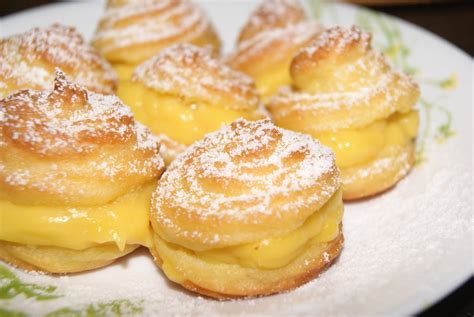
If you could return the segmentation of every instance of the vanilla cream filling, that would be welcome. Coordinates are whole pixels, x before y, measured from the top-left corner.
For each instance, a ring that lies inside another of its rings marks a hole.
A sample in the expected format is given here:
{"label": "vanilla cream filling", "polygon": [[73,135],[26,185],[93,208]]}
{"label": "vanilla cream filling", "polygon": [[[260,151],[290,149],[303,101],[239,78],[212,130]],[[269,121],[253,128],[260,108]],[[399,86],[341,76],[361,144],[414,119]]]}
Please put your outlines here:
{"label": "vanilla cream filling", "polygon": [[0,199],[0,240],[28,245],[63,247],[69,249],[82,250],[102,244],[109,243],[115,244],[120,250],[124,250],[126,245],[139,245],[150,246],[149,214],[151,195],[156,186],[156,181],[130,193],[125,195],[108,204],[90,207],[72,206],[35,206],[19,205]]}
{"label": "vanilla cream filling", "polygon": [[376,121],[363,128],[355,129],[346,129],[337,131],[318,134],[312,135],[335,152],[337,166],[342,169],[366,163],[376,158],[378,154],[384,147],[392,145],[406,145],[416,137],[418,131],[419,121],[418,112],[414,110],[406,113],[396,113],[385,119]]}
{"label": "vanilla cream filling", "polygon": [[219,129],[223,125],[229,124],[241,117],[251,120],[260,119],[256,115],[247,111],[240,111],[226,108],[207,105],[202,103],[189,105],[184,103],[177,97],[165,95],[161,95],[139,83],[135,83],[130,81],[124,81],[119,88],[117,94],[125,103],[131,107],[136,119],[147,126],[156,134],[163,134],[180,144],[189,145],[204,137],[205,134]]}

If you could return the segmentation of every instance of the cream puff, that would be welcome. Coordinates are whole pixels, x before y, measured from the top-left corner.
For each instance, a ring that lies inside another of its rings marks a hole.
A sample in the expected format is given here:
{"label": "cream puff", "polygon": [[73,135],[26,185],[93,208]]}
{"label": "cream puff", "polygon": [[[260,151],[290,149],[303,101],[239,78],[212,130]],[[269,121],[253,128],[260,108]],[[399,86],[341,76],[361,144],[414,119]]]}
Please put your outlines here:
{"label": "cream puff", "polygon": [[105,12],[100,20],[91,43],[97,48],[106,59],[110,61],[116,70],[120,79],[128,79],[136,66],[155,55],[164,48],[175,43],[189,43],[199,46],[211,46],[217,54],[220,49],[220,40],[209,18],[199,6],[187,0],[108,0]]}
{"label": "cream puff", "polygon": [[292,289],[312,279],[331,264],[340,253],[343,243],[342,227],[343,205],[338,172],[333,153],[310,136],[278,128],[268,119],[253,122],[240,119],[205,136],[203,140],[196,142],[175,160],[164,173],[153,195],[151,211],[151,221],[153,229],[153,241],[151,250],[157,264],[169,279],[194,292],[219,299],[267,295]]}
{"label": "cream puff", "polygon": [[341,171],[341,179],[344,185],[343,199],[355,199],[373,195],[392,187],[409,172],[413,165],[415,148],[414,141],[418,133],[419,117],[414,107],[419,96],[419,87],[409,76],[392,70],[383,55],[373,50],[371,46],[371,36],[356,27],[347,28],[335,27],[327,30],[313,43],[300,51],[292,60],[291,71],[293,89],[282,89],[267,106],[276,124],[282,127],[312,135],[335,152],[337,164]]}
{"label": "cream puff", "polygon": [[31,89],[42,90],[51,88],[55,79],[55,67],[61,68],[70,79],[92,91],[105,94],[113,94],[117,86],[117,78],[112,68],[104,58],[100,56],[96,50],[88,44],[75,28],[56,24],[46,27],[38,27],[23,33],[0,39],[0,99],[21,89]]}
{"label": "cream puff", "polygon": [[0,259],[25,269],[56,273],[78,272],[103,266],[143,245],[148,246],[150,242],[149,227],[149,212],[151,195],[164,168],[164,164],[159,152],[159,143],[149,130],[135,121],[129,109],[115,96],[92,93],[80,86],[67,81],[63,73],[58,70],[53,90],[21,90],[0,101],[0,220]]}
{"label": "cream puff", "polygon": [[167,152],[165,158],[168,163],[187,146],[200,139],[207,133],[216,130],[223,125],[230,123],[241,117],[251,120],[262,119],[266,114],[252,79],[246,75],[231,69],[213,57],[211,50],[188,44],[177,44],[165,49],[149,60],[137,67],[130,80],[123,81],[118,90],[118,95],[133,111],[137,120],[148,126],[155,134],[160,135],[165,140]]}
{"label": "cream puff", "polygon": [[300,48],[312,42],[322,30],[318,23],[308,20],[303,7],[299,1],[291,0],[264,0],[251,15],[239,34],[237,46],[234,52],[227,56],[225,60],[228,65],[251,76],[256,82],[257,88],[265,101],[281,87],[291,83],[289,68],[292,58]]}

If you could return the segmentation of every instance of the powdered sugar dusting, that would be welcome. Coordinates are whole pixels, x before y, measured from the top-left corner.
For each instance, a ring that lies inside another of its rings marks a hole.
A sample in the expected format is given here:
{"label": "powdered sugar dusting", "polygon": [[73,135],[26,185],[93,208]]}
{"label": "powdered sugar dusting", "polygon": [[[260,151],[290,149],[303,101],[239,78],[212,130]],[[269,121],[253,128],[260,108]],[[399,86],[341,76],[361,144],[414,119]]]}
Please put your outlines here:
{"label": "powdered sugar dusting", "polygon": [[284,28],[289,25],[299,23],[306,19],[306,14],[300,2],[296,0],[267,0],[262,2],[258,8],[251,14],[247,22],[241,32],[239,38],[239,42],[250,38],[254,36],[258,33],[273,29]]}
{"label": "powdered sugar dusting", "polygon": [[[39,155],[57,154],[63,151],[73,151],[78,153],[92,151],[97,146],[87,140],[108,136],[111,141],[115,139],[127,142],[138,132],[135,127],[124,124],[133,120],[132,113],[116,96],[91,93],[75,84],[67,82],[62,72],[58,71],[54,90],[35,91],[31,90],[24,90],[10,96],[1,103],[4,114],[3,124],[7,132],[7,137],[11,137],[12,141],[23,143],[36,151]],[[71,109],[66,108],[68,102],[75,106]],[[70,114],[64,115],[65,110]]]}
{"label": "powdered sugar dusting", "polygon": [[9,37],[0,41],[0,88],[5,87],[6,91],[24,88],[45,89],[50,88],[54,80],[54,67],[60,67],[74,81],[95,91],[106,93],[113,93],[117,82],[114,72],[108,63],[89,45],[85,41],[75,28],[56,24],[43,28],[35,28],[27,32]]}
{"label": "powdered sugar dusting", "polygon": [[301,49],[300,53],[304,53],[310,56],[317,53],[320,50],[330,48],[334,49],[331,51],[337,54],[342,52],[346,47],[357,43],[363,46],[363,48],[367,48],[370,46],[371,36],[369,33],[363,32],[360,28],[356,26],[352,26],[351,28],[346,28],[337,26],[328,29],[324,32],[310,45],[302,49]]}
{"label": "powdered sugar dusting", "polygon": [[193,100],[200,99],[211,105],[220,104],[225,107],[238,110],[254,110],[260,106],[259,98],[253,80],[248,76],[240,72],[231,69],[212,56],[212,52],[208,49],[186,44],[176,44],[163,50],[155,56],[137,67],[131,79],[140,82],[148,87],[162,93],[175,95]]}
{"label": "powdered sugar dusting", "polygon": [[111,1],[100,21],[98,28],[92,41],[105,54],[113,50],[138,44],[149,42],[191,42],[200,36],[212,26],[206,14],[197,6],[185,0],[156,0],[134,1],[127,0],[115,3]]}
{"label": "powdered sugar dusting", "polygon": [[[397,109],[397,105],[394,101],[398,100],[402,96],[406,94],[406,91],[416,85],[410,77],[403,74],[387,73],[381,76],[377,82],[373,82],[369,85],[353,91],[314,94],[302,92],[294,92],[285,87],[280,90],[279,94],[272,99],[272,107],[278,108],[278,116],[284,116],[299,111],[310,111],[315,109],[333,111],[367,105],[372,101],[374,97],[381,97],[377,106],[390,112],[395,112]],[[353,122],[356,118],[351,119],[350,116],[345,122],[345,124],[338,128],[347,128],[352,126]],[[389,89],[389,85],[396,83],[399,87],[393,90]]]}
{"label": "powdered sugar dusting", "polygon": [[[312,125],[307,127],[307,132],[316,133],[333,130],[360,127],[379,119],[384,118],[397,111],[408,111],[413,107],[419,92],[418,86],[410,76],[395,71],[391,69],[383,54],[373,50],[370,45],[370,35],[361,31],[355,27],[349,29],[340,27],[334,27],[323,32],[314,43],[301,50],[294,58],[291,67],[291,72],[294,83],[292,87],[283,87],[272,99],[268,106],[273,117],[278,120],[287,116],[301,116],[305,113],[317,118]],[[331,66],[331,72],[323,73],[327,55],[333,57],[343,53],[346,47],[356,45],[361,49],[358,54],[348,62],[340,62]]]}
{"label": "powdered sugar dusting", "polygon": [[[106,179],[112,183],[133,177],[137,180],[144,179],[151,179],[163,169],[164,164],[159,152],[159,141],[146,127],[134,121],[131,111],[115,96],[92,93],[77,85],[67,81],[64,74],[58,68],[54,89],[42,91],[22,90],[0,101],[0,134],[3,141],[0,145],[0,152],[6,151],[13,155],[17,155],[16,162],[6,158],[0,161],[0,175],[8,186],[23,189],[27,188],[41,192],[52,191],[65,194],[72,185],[79,191],[79,187],[67,177],[82,174],[87,170],[88,175],[80,176],[87,182],[87,178]],[[47,164],[42,168],[30,168],[26,165],[15,163],[24,162],[24,155],[35,157],[34,163],[41,159],[41,164]],[[79,160],[79,158],[90,158],[70,165],[67,160]],[[119,149],[129,151],[124,154]]]}
{"label": "powdered sugar dusting", "polygon": [[[204,139],[191,146],[173,162],[163,176],[154,196],[156,215],[163,226],[176,226],[163,208],[189,213],[202,219],[211,217],[224,222],[258,222],[263,220],[255,215],[280,217],[281,213],[298,213],[299,208],[310,208],[317,202],[325,201],[335,192],[339,185],[337,176],[324,179],[328,174],[337,174],[333,153],[310,136],[277,128],[269,119],[253,122],[240,119],[230,125],[225,126],[216,132],[208,134]],[[193,232],[179,231],[178,236],[200,235],[199,231]],[[206,241],[210,244],[220,241],[218,236],[217,241]]]}
{"label": "powdered sugar dusting", "polygon": [[[260,55],[263,59],[267,58],[265,54],[263,56],[261,52],[266,52],[269,50],[276,56],[275,60],[286,56],[286,50],[291,50],[299,47],[309,41],[322,31],[318,23],[311,21],[296,23],[282,28],[268,29],[258,33],[251,37],[239,43],[236,49],[233,53],[226,57],[226,61],[233,66],[239,68],[239,66]],[[281,47],[282,50],[273,50],[276,46]]]}

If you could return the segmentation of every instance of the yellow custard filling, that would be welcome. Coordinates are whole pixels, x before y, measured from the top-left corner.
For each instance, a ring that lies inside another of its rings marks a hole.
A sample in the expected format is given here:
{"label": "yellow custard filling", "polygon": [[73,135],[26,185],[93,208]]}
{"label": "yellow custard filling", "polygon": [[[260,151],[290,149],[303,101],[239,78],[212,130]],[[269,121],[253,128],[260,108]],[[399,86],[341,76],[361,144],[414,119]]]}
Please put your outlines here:
{"label": "yellow custard filling", "polygon": [[156,186],[155,181],[131,193],[125,195],[108,204],[94,207],[48,206],[31,206],[17,205],[8,201],[0,200],[0,240],[29,245],[62,247],[68,249],[81,250],[106,243],[115,243],[120,250],[124,249],[127,244],[137,244],[150,246],[149,213],[151,195]]}
{"label": "yellow custard filling", "polygon": [[344,168],[364,163],[373,160],[384,147],[390,145],[406,145],[417,135],[419,120],[418,112],[414,110],[406,113],[395,113],[386,119],[378,120],[363,128],[357,129],[347,129],[329,133],[318,134],[313,136],[332,149],[336,156],[336,163],[340,168]]}
{"label": "yellow custard filling", "polygon": [[250,120],[260,119],[253,114],[246,111],[240,111],[216,107],[204,104],[186,104],[180,98],[168,95],[161,95],[139,83],[135,83],[130,81],[124,81],[119,88],[117,94],[125,103],[130,106],[135,115],[136,119],[149,127],[156,134],[164,134],[177,142],[185,145],[189,145],[202,138],[207,133],[217,130],[222,126],[230,123],[241,117]]}
{"label": "yellow custard filling", "polygon": [[115,71],[120,82],[122,82],[131,78],[133,73],[133,72],[137,66],[136,64],[128,64],[123,63],[119,64],[113,64],[112,66]]}
{"label": "yellow custard filling", "polygon": [[[199,252],[190,250],[183,247],[166,242],[155,235],[162,242],[173,248],[178,248],[192,254],[196,257],[207,262],[213,262],[233,264],[238,264],[244,267],[267,269],[273,269],[284,267],[296,258],[312,245],[326,243],[336,238],[339,233],[339,226],[342,220],[343,212],[342,191],[338,190],[324,206],[312,215],[298,228],[292,232],[282,237],[267,239],[258,242],[217,249],[213,249]],[[174,276],[179,279],[175,270],[167,264],[166,258],[162,258],[163,262],[163,268],[167,276]]]}
{"label": "yellow custard filling", "polygon": [[259,76],[256,76],[256,86],[258,91],[262,97],[264,102],[267,102],[277,91],[281,87],[290,85],[292,81],[290,74],[287,67],[276,67],[276,68],[268,70]]}

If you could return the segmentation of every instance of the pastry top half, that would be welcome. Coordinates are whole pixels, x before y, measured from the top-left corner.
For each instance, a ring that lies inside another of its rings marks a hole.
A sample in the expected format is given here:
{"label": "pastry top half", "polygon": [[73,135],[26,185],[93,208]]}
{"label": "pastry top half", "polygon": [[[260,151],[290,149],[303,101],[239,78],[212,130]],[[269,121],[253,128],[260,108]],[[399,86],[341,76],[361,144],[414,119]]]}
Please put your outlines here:
{"label": "pastry top half", "polygon": [[113,63],[137,64],[144,61],[154,55],[162,49],[172,44],[185,42],[201,46],[210,45],[218,52],[220,48],[220,41],[207,15],[202,11],[200,7],[186,0],[108,0],[105,12],[100,20],[92,42],[107,59]]}
{"label": "pastry top half", "polygon": [[317,37],[322,30],[318,23],[308,20],[304,9],[299,1],[291,0],[266,0],[254,11],[242,29],[240,33],[236,49],[233,53],[226,57],[226,61],[231,67],[244,72],[255,78],[259,90],[263,96],[271,95],[281,86],[290,84],[289,79],[289,65],[294,54],[302,47],[308,44]]}
{"label": "pastry top half", "polygon": [[350,28],[338,27],[329,28],[324,32],[310,45],[300,50],[292,60],[290,71],[293,85],[293,89],[282,89],[269,103],[268,108],[277,122],[285,127],[314,135],[342,129],[351,129],[364,127],[375,121],[387,118],[395,112],[406,113],[412,110],[419,96],[419,87],[408,75],[394,71],[390,66],[382,54],[371,48],[371,35],[354,26]]}
{"label": "pastry top half", "polygon": [[138,82],[160,94],[178,97],[190,106],[194,103],[199,103],[217,107],[246,111],[262,111],[260,100],[253,80],[244,74],[231,69],[217,60],[209,48],[202,48],[188,44],[175,44],[159,53],[139,66],[132,75],[132,81]]}
{"label": "pastry top half", "polygon": [[97,51],[88,44],[75,28],[56,24],[47,27],[35,28],[23,33],[0,39],[0,99],[20,89],[46,89],[52,86],[54,80],[56,67],[61,68],[71,80],[93,91],[106,94],[113,94],[117,85],[117,81],[114,71],[104,58],[99,55]]}
{"label": "pastry top half", "polygon": [[310,136],[278,128],[268,119],[253,122],[240,119],[208,135],[204,139],[193,144],[171,164],[164,174],[153,196],[151,219],[154,229],[162,239],[196,251],[220,248],[252,242],[285,235],[302,225],[307,218],[323,206],[339,188],[338,172],[333,153]]}
{"label": "pastry top half", "polygon": [[80,206],[105,204],[130,191],[157,178],[162,172],[164,165],[159,153],[159,142],[148,129],[135,121],[129,109],[116,97],[89,92],[82,87],[67,81],[64,74],[58,70],[53,90],[21,90],[0,101],[0,197],[18,204],[37,205],[69,205]]}

